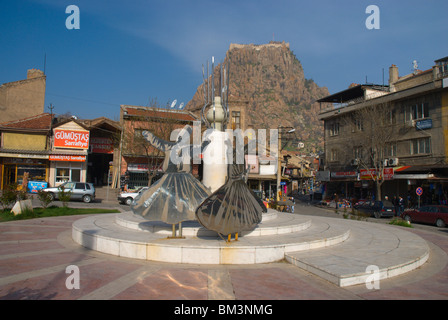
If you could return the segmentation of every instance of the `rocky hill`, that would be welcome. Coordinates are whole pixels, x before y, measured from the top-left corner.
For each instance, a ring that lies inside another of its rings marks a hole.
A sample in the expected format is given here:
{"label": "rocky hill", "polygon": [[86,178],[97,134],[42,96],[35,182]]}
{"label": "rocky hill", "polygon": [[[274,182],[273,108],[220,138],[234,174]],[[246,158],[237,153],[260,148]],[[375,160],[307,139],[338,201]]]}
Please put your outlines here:
{"label": "rocky hill", "polygon": [[[249,45],[231,44],[223,63],[230,61],[229,66],[230,73],[229,106],[232,110],[232,101],[248,101],[248,106],[246,112],[246,127],[249,123],[255,129],[265,128],[263,129],[276,128],[280,125],[296,127],[296,138],[305,144],[304,151],[323,150],[323,123],[318,120],[319,104],[314,101],[329,94],[327,87],[320,87],[311,79],[306,79],[301,64],[289,47],[289,43],[281,42],[270,42],[269,44],[259,45]],[[201,84],[191,101],[187,104],[186,109],[198,114],[204,104],[203,93],[203,85]],[[215,87],[218,87],[218,78],[219,66],[215,66]]]}

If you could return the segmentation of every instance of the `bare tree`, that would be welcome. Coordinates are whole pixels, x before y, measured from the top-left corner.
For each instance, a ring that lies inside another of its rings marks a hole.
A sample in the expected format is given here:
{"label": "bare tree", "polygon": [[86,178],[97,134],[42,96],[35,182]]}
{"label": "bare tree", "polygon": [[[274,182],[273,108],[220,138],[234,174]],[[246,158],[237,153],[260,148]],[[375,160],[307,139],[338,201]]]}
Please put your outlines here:
{"label": "bare tree", "polygon": [[165,153],[151,146],[141,133],[144,131],[150,131],[158,137],[167,141],[171,140],[170,139],[171,132],[175,129],[184,126],[175,118],[176,112],[168,109],[162,109],[156,100],[150,100],[148,108],[140,109],[138,113],[127,118],[123,127],[123,154],[130,157],[145,157],[146,161],[148,177],[148,186],[150,186],[154,177],[161,171]]}
{"label": "bare tree", "polygon": [[387,161],[393,153],[394,143],[396,118],[395,111],[391,109],[391,105],[387,103],[373,105],[354,111],[351,115],[351,119],[352,131],[356,132],[356,139],[353,143],[355,156],[358,163],[359,168],[365,169],[370,177],[374,182],[376,186],[376,191],[377,199],[381,200],[382,196],[381,191],[381,186],[387,178],[383,171],[387,166]]}

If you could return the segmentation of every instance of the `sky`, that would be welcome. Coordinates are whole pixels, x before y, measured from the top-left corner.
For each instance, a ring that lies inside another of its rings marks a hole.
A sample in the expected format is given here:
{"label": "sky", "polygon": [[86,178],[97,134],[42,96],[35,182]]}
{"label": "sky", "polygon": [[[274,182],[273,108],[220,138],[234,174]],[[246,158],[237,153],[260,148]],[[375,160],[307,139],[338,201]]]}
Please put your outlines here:
{"label": "sky", "polygon": [[[27,70],[34,68],[45,70],[47,78],[45,112],[50,112],[50,104],[54,106],[53,112],[59,114],[70,113],[82,119],[91,119],[103,116],[118,121],[121,104],[147,106],[155,100],[163,107],[174,101],[188,103],[202,82],[202,67],[214,57],[216,63],[222,61],[231,43],[248,44],[265,44],[272,40],[289,42],[291,49],[302,64],[307,79],[313,79],[319,86],[327,87],[331,94],[347,89],[351,83],[383,83],[383,73],[387,85],[389,67],[393,64],[398,65],[400,76],[413,72],[413,60],[418,62],[419,69],[426,70],[432,67],[435,60],[448,56],[448,0],[245,0],[126,0],[1,0],[0,8],[0,84],[25,79]],[[70,5],[76,5],[79,10],[78,21],[72,10],[65,11]],[[376,5],[380,13],[365,10],[371,5]],[[67,19],[70,26],[79,21],[79,29],[67,28]],[[379,24],[376,29],[367,28],[366,22]]]}

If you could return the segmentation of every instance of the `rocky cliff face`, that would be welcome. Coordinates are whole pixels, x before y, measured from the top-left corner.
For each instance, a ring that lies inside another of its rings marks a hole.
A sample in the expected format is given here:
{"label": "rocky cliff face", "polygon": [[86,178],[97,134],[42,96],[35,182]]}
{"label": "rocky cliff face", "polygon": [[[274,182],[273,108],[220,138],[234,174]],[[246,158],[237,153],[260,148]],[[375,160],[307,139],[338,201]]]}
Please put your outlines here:
{"label": "rocky cliff face", "polygon": [[[272,42],[264,45],[244,45],[232,44],[227,53],[224,63],[229,62],[230,77],[229,92],[229,106],[232,111],[232,101],[247,101],[246,120],[246,125],[252,125],[254,129],[261,129],[278,128],[278,126],[290,126],[296,128],[296,138],[305,144],[305,151],[319,150],[323,149],[323,126],[317,117],[319,110],[319,104],[314,101],[329,94],[328,89],[324,87],[319,87],[313,80],[305,78],[304,71],[300,62],[289,48],[289,44],[285,43]],[[204,104],[203,93],[203,85],[200,85],[192,100],[187,104],[186,109],[198,114]],[[219,86],[218,77],[219,66],[215,66],[215,87]]]}

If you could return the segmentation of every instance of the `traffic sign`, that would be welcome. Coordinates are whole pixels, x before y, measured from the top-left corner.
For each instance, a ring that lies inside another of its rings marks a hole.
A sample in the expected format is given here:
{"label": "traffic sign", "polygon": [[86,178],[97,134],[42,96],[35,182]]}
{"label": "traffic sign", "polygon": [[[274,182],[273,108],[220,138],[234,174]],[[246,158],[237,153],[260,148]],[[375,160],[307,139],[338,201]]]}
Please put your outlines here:
{"label": "traffic sign", "polygon": [[423,189],[420,187],[419,186],[416,190],[416,194],[419,196],[421,196],[423,193]]}

